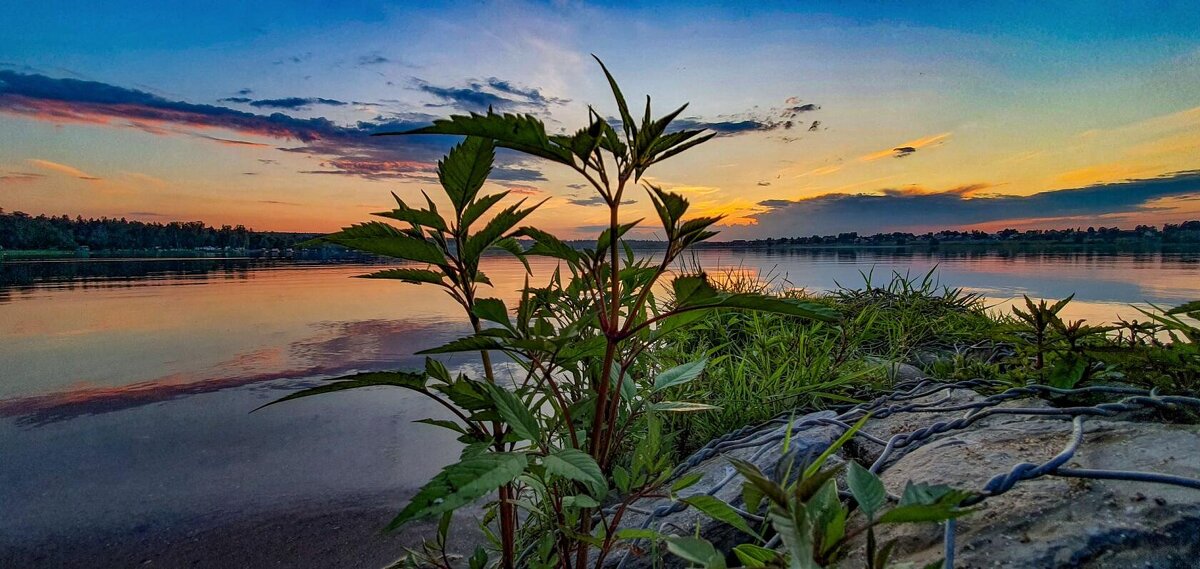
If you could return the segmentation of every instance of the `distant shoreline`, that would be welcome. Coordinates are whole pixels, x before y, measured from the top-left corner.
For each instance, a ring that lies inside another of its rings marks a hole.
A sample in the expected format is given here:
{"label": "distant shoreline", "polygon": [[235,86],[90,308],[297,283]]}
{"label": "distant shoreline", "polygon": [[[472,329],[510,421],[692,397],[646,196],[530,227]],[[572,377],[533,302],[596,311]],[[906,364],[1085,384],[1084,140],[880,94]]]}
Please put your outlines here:
{"label": "distant shoreline", "polygon": [[[1200,243],[1128,242],[1100,243],[1081,243],[1054,241],[991,241],[956,241],[901,243],[823,243],[819,244],[773,243],[762,241],[730,242],[712,242],[699,245],[699,249],[770,251],[860,251],[917,253],[924,252],[991,252],[1014,253],[1059,252],[1141,253],[1180,252],[1200,252]],[[42,249],[38,250],[0,250],[0,262],[8,261],[145,260],[288,260],[311,261],[371,261],[376,259],[335,248],[324,247],[311,249],[217,251],[206,249],[127,249],[92,251]],[[629,244],[633,250],[659,250],[663,244],[652,241],[634,241]],[[568,241],[575,248],[584,248],[592,243],[584,241]]]}

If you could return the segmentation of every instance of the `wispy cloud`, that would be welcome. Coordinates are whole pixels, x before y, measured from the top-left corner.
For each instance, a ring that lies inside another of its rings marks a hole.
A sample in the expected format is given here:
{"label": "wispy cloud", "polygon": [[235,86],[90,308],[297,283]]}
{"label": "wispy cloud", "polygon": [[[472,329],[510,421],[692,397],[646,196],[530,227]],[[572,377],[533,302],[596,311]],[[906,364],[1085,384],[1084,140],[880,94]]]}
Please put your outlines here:
{"label": "wispy cloud", "polygon": [[889,149],[882,150],[858,157],[858,161],[867,162],[889,157],[902,158],[908,156],[916,152],[922,148],[943,143],[951,137],[952,133],[948,132],[932,135],[908,141]]}
{"label": "wispy cloud", "polygon": [[378,53],[373,53],[358,57],[357,61],[357,65],[362,66],[369,66],[385,64],[391,61],[389,58],[383,56]]}
{"label": "wispy cloud", "polygon": [[62,174],[75,178],[88,181],[100,181],[102,178],[87,173],[75,167],[69,165],[42,159],[28,159],[27,162],[36,167]]}
{"label": "wispy cloud", "polygon": [[[280,113],[262,115],[221,106],[171,100],[142,91],[96,82],[0,70],[0,113],[60,124],[65,123],[132,128],[158,135],[184,134],[227,145],[263,147],[263,142],[234,139],[196,131],[218,129],[237,133],[243,136],[298,141],[301,145],[280,149],[327,158],[327,169],[313,172],[363,176],[368,178],[424,176],[455,139],[451,137],[370,137],[372,133],[385,130],[406,130],[428,124],[435,117],[424,114],[399,114],[342,126],[326,118],[299,118]],[[391,166],[400,168],[389,173]]]}
{"label": "wispy cloud", "polygon": [[315,105],[340,106],[348,105],[349,103],[342,101],[333,99],[314,97],[286,97],[288,98],[270,99],[264,99],[249,101],[249,105],[256,108],[268,108],[296,110],[309,108]]}
{"label": "wispy cloud", "polygon": [[470,81],[464,86],[441,86],[418,80],[416,89],[435,97],[439,102],[426,104],[430,107],[448,107],[471,112],[483,112],[490,108],[497,111],[546,110],[552,106],[566,104],[569,100],[544,95],[539,89],[520,87],[509,81],[491,77],[486,79]]}

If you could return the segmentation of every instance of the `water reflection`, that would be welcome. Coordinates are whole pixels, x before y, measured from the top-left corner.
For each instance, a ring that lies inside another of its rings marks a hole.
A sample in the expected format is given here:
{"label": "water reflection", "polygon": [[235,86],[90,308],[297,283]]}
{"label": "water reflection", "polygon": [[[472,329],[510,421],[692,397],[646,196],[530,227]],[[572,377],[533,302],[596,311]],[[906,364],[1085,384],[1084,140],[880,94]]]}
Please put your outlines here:
{"label": "water reflection", "polygon": [[[398,508],[414,487],[457,456],[459,445],[451,434],[411,422],[443,412],[404,390],[375,389],[304,400],[250,414],[253,408],[326,377],[357,371],[418,367],[421,359],[412,354],[466,333],[458,308],[440,289],[352,278],[374,268],[362,265],[320,265],[228,259],[152,260],[0,264],[0,509],[0,566],[7,551],[61,551],[87,566],[89,539],[104,534],[107,548],[140,552],[173,547],[198,526],[256,522],[261,515],[294,520],[296,511],[332,511],[349,501],[370,501]],[[985,294],[999,311],[1020,294],[1058,298],[1077,293],[1065,316],[1100,321],[1139,316],[1129,303],[1151,302],[1174,304],[1200,297],[1200,265],[1196,254],[1027,253],[822,250],[699,251],[695,259],[704,267],[729,267],[743,275],[775,275],[795,287],[821,291],[842,284],[857,287],[872,269],[877,283],[895,271],[918,277],[936,266],[939,282]],[[526,275],[520,262],[497,256],[484,267],[496,287],[483,293],[514,303]],[[534,283],[552,273],[553,261],[533,258]],[[448,360],[455,369],[472,370],[475,358],[463,355]],[[352,536],[346,540],[371,540],[374,530]]]}

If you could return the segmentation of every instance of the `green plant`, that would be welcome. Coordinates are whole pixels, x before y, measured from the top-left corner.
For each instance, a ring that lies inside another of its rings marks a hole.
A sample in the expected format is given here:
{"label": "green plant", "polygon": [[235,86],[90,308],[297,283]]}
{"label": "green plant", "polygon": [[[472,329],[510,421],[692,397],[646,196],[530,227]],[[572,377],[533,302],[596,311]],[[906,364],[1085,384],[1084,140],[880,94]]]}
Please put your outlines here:
{"label": "green plant", "polygon": [[[887,493],[882,482],[875,474],[853,462],[826,467],[827,459],[857,432],[866,421],[865,416],[824,452],[810,462],[790,463],[773,479],[751,463],[732,458],[733,467],[744,477],[743,496],[747,511],[765,513],[766,524],[782,545],[779,549],[766,547],[770,542],[738,517],[720,514],[729,505],[708,505],[713,517],[730,523],[760,542],[737,545],[732,551],[743,568],[820,569],[834,566],[848,554],[851,543],[865,533],[865,560],[867,569],[885,569],[888,565],[895,541],[878,546],[875,530],[878,525],[945,521],[970,513],[959,505],[972,495],[948,487],[909,483],[896,506],[887,508]],[[694,566],[710,569],[726,569],[728,561],[710,542],[698,537],[666,537],[669,551]],[[852,516],[851,508],[841,501],[837,478],[845,470],[847,486],[857,505],[858,516]],[[940,561],[927,567],[941,567]]]}
{"label": "green plant", "polygon": [[[455,431],[466,445],[461,461],[447,467],[419,491],[388,527],[394,529],[418,519],[440,516],[496,491],[498,498],[485,517],[484,528],[498,546],[501,567],[582,567],[601,564],[617,540],[620,521],[630,503],[655,494],[669,473],[668,455],[662,451],[659,414],[708,410],[713,406],[665,398],[667,392],[702,375],[705,361],[690,361],[664,370],[642,356],[666,335],[690,325],[714,309],[760,310],[825,321],[838,317],[826,305],[805,300],[717,290],[703,273],[675,277],[668,300],[655,297],[657,283],[686,249],[713,236],[718,217],[686,218],[689,202],[682,196],[645,183],[667,241],[658,260],[639,259],[624,243],[624,235],[642,221],[622,221],[619,207],[649,167],[708,140],[713,134],[668,128],[686,106],[655,120],[648,101],[640,124],[632,115],[616,82],[601,64],[617,104],[621,132],[590,108],[588,125],[571,135],[550,135],[535,117],[490,112],[435,121],[432,126],[398,134],[464,135],[468,138],[439,164],[439,180],[455,211],[443,215],[427,195],[425,209],[410,207],[397,198],[398,209],[378,215],[406,224],[402,230],[380,221],[357,225],[320,239],[353,249],[424,264],[425,268],[398,267],[366,276],[442,287],[463,307],[475,333],[424,353],[481,352],[486,377],[453,376],[439,361],[427,358],[425,371],[361,374],[288,396],[282,400],[363,387],[392,386],[416,390],[448,408],[459,421],[425,421]],[[607,204],[610,222],[592,247],[577,251],[547,232],[517,225],[534,209],[515,204],[496,213],[476,231],[471,230],[506,194],[477,195],[491,167],[494,145],[565,165],[581,176]],[[478,297],[478,284],[489,284],[480,267],[483,252],[491,248],[557,259],[560,265],[544,288],[526,285],[519,303],[512,312],[500,299]],[[497,382],[490,357],[493,353],[506,354],[525,371],[511,386]],[[530,250],[520,248],[517,237],[533,240]]]}

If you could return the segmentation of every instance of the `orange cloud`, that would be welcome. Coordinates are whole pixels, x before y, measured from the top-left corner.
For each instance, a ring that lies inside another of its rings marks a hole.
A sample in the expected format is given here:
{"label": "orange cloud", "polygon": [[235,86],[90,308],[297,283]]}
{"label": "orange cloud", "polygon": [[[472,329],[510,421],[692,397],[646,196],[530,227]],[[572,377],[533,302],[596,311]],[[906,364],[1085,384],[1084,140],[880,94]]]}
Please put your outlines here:
{"label": "orange cloud", "polygon": [[858,160],[862,162],[868,162],[890,157],[899,157],[906,156],[919,149],[928,146],[940,143],[949,138],[953,134],[949,132],[945,132],[905,142],[889,149],[882,150],[858,157]]}
{"label": "orange cloud", "polygon": [[820,167],[798,174],[793,178],[797,178],[809,176],[822,176],[835,173],[841,170],[845,165],[840,164],[826,166]]}
{"label": "orange cloud", "polygon": [[68,165],[40,159],[28,159],[27,162],[36,167],[55,172],[83,180],[90,181],[100,181],[101,177],[93,176],[75,167]]}

